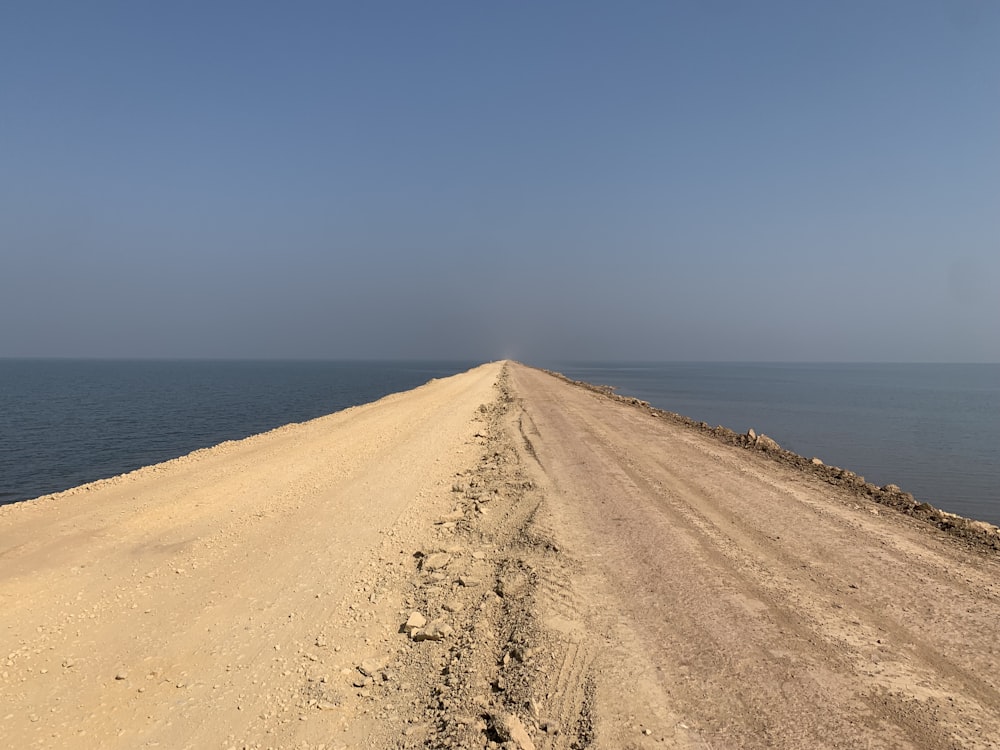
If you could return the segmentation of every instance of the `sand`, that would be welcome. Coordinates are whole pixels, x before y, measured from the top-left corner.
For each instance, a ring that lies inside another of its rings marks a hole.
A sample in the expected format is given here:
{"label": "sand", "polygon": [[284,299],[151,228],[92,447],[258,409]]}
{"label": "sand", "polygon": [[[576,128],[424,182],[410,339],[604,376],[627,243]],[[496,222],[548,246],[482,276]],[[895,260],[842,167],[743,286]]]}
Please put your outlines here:
{"label": "sand", "polygon": [[0,508],[0,748],[394,748],[399,747],[676,748],[987,748],[1000,746],[1000,555],[760,452],[728,443],[642,408],[513,363],[494,363],[375,402],[38,500]]}

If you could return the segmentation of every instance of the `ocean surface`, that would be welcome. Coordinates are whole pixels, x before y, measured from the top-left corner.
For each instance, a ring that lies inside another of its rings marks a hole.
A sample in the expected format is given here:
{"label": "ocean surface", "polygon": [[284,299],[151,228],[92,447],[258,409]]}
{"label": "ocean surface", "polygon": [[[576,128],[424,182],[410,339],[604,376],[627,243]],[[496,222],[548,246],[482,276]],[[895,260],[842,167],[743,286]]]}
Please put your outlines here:
{"label": "ocean surface", "polygon": [[418,386],[431,379],[456,374],[479,363],[468,362],[360,362],[18,360],[0,360],[0,504],[32,498],[163,461],[228,440],[239,439],[289,423],[304,421]]}
{"label": "ocean surface", "polygon": [[877,485],[895,483],[920,500],[957,514],[1000,524],[1000,364],[723,364],[717,363],[623,364],[555,363],[544,365],[575,379],[615,386],[618,394],[641,398],[660,408],[743,433],[750,428],[771,436],[785,449],[854,471]]}
{"label": "ocean surface", "polygon": [[[876,484],[896,483],[920,499],[952,512],[1000,524],[1000,365],[844,364],[606,364],[534,363],[592,383],[614,385],[620,394],[638,397],[660,408],[743,432],[752,427],[773,437],[786,449],[855,471]],[[468,369],[475,362],[329,362],[0,360],[0,504],[28,499],[172,458],[227,440],[238,439],[286,424],[307,420]]]}

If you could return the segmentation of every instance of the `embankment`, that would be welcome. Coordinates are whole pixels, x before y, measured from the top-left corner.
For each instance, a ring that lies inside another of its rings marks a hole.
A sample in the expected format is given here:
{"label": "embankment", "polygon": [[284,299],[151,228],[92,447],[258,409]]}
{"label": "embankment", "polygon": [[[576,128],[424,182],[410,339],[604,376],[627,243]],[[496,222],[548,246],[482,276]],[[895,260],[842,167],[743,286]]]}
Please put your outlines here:
{"label": "embankment", "polygon": [[888,509],[866,485],[747,437],[702,425],[514,363],[494,363],[375,402],[41,500],[0,509],[0,747],[15,748],[463,748],[570,749],[591,748],[991,748],[1000,734],[1000,651],[1000,557],[990,545]]}

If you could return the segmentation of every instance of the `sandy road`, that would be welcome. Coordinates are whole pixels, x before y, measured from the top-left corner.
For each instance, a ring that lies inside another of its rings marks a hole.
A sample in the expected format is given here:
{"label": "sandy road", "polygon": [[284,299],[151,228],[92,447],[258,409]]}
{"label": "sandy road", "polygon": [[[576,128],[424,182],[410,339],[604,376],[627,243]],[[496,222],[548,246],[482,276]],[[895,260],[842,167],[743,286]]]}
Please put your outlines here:
{"label": "sandy road", "polygon": [[560,596],[539,597],[540,616],[552,632],[579,633],[571,660],[586,661],[574,680],[590,683],[590,698],[577,706],[590,714],[596,744],[601,747],[1000,748],[1000,566],[996,557],[969,551],[924,524],[860,501],[802,473],[781,467],[752,451],[723,445],[706,436],[525,367],[511,365],[512,389],[519,401],[523,450],[546,496],[536,522],[560,545],[562,561],[541,578],[556,580]]}
{"label": "sandy road", "polygon": [[478,457],[473,416],[480,404],[492,402],[499,364],[492,364],[363,406],[212,449],[60,495],[0,509],[0,747],[121,748],[335,747],[361,744],[352,729],[358,715],[342,694],[361,659],[391,652],[398,603],[381,589],[398,590],[396,570],[412,556],[410,537],[426,533],[424,515],[447,499],[454,474]]}
{"label": "sandy road", "polygon": [[369,404],[29,503],[0,508],[0,748],[293,748],[300,750],[455,748],[578,750],[588,748],[1000,748],[1000,559],[919,522],[858,498],[811,475],[522,365],[495,363]]}

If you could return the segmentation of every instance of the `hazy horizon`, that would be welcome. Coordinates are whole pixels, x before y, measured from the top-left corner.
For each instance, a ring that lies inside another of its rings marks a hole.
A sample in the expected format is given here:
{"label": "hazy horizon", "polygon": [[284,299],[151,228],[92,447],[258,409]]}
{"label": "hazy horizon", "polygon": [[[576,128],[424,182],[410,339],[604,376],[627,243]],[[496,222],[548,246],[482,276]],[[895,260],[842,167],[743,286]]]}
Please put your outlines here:
{"label": "hazy horizon", "polygon": [[102,2],[8,3],[0,12],[0,164],[0,358],[523,361],[527,362],[998,363],[1000,353],[1000,4],[977,2],[804,3],[584,2],[494,6],[451,2],[366,4],[186,2],[152,6]]}
{"label": "hazy horizon", "polygon": [[468,365],[474,367],[496,361],[513,361],[537,368],[549,369],[556,366],[579,367],[605,367],[613,368],[675,365],[804,366],[842,365],[847,366],[906,365],[923,366],[998,366],[1000,362],[986,361],[902,361],[805,360],[611,360],[591,359],[557,360],[538,358],[527,360],[508,357],[499,357],[491,359],[406,357],[376,357],[358,358],[312,357],[172,357],[157,356],[137,357],[118,356],[98,357],[47,356],[0,356],[0,361],[15,361],[120,362],[154,363],[159,362],[224,363],[305,363],[352,363],[419,364],[423,363]]}

